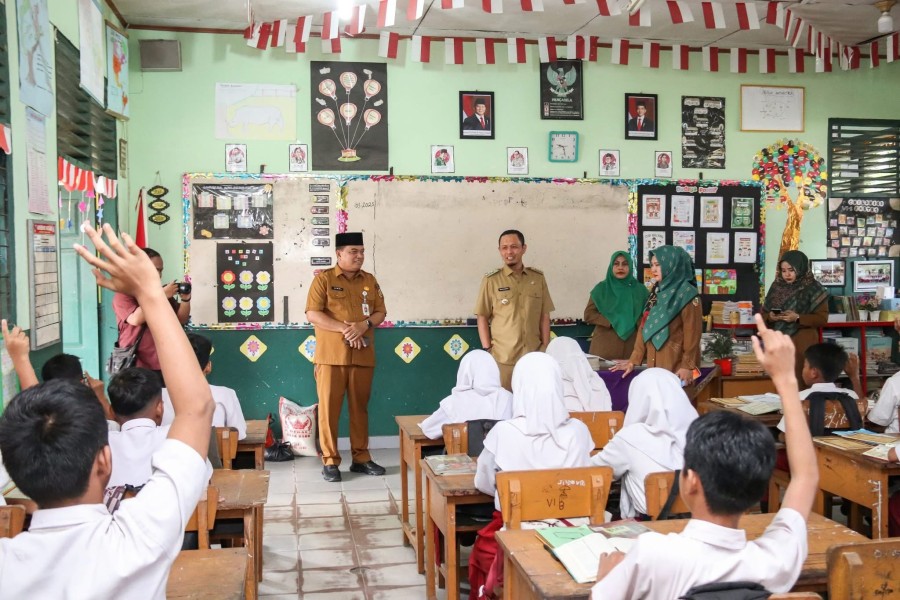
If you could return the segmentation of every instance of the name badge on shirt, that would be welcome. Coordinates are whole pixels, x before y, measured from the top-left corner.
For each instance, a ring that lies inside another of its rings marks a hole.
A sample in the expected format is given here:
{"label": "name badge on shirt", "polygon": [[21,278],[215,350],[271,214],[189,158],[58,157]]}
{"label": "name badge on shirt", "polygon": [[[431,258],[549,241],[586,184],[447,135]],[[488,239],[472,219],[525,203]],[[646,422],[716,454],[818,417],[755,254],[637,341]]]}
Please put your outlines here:
{"label": "name badge on shirt", "polygon": [[343,291],[345,290],[341,287],[337,286],[333,286],[330,288],[334,291]]}
{"label": "name badge on shirt", "polygon": [[368,303],[363,303],[362,305],[362,309],[363,315],[367,317],[371,316],[370,313],[370,308]]}
{"label": "name badge on shirt", "polygon": [[498,291],[502,292],[506,291],[510,291],[510,287],[501,287],[497,289],[499,290]]}

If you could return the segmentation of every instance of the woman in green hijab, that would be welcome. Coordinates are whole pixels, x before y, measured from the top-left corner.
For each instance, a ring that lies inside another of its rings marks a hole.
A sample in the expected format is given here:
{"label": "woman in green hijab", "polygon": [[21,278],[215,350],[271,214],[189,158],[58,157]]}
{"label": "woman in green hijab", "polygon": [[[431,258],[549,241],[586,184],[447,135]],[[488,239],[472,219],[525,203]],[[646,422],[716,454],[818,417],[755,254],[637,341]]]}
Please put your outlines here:
{"label": "woman in green hijab", "polygon": [[634,349],[629,359],[616,365],[612,370],[623,370],[623,378],[646,359],[647,367],[658,367],[673,371],[686,385],[693,380],[693,370],[700,365],[700,340],[702,329],[702,311],[693,268],[690,257],[684,249],[676,246],[661,246],[650,252],[651,271],[656,282],[651,291],[645,307],[643,321],[639,329]]}
{"label": "woman in green hijab", "polygon": [[631,356],[635,341],[638,323],[648,296],[645,286],[636,280],[630,256],[626,251],[617,251],[611,256],[605,279],[599,283],[592,289],[584,314],[585,323],[596,325],[591,338],[590,353],[608,359],[625,359]]}

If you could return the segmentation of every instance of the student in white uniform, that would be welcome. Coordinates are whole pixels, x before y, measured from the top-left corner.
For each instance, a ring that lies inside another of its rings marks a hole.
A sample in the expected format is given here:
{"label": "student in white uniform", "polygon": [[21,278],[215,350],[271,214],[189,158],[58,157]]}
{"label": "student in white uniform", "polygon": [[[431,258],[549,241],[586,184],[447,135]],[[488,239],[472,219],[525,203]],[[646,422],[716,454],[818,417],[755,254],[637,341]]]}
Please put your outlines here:
{"label": "student in white uniform", "polygon": [[[239,440],[243,440],[246,436],[247,425],[242,410],[240,402],[234,390],[225,386],[209,385],[215,405],[215,410],[212,427],[229,427],[237,430]],[[208,377],[212,370],[212,362],[210,358],[212,351],[212,344],[208,338],[197,334],[189,333],[187,335],[204,375]],[[163,426],[171,424],[173,417],[173,411],[167,388],[162,388],[163,414],[161,423]]]}
{"label": "student in white uniform", "polygon": [[499,369],[496,362],[490,354],[482,350],[474,350],[469,352],[461,359],[455,387],[451,390],[451,394],[442,400],[438,409],[419,424],[423,432],[429,439],[438,439],[442,437],[442,425],[452,423],[463,423],[471,420],[484,419],[504,420],[510,418],[511,412],[512,394],[501,386]]}
{"label": "student in white uniform", "polygon": [[213,406],[211,394],[174,312],[166,301],[157,273],[149,258],[123,233],[124,247],[108,224],[102,228],[111,246],[107,246],[91,226],[83,229],[99,251],[100,257],[80,245],[75,249],[95,270],[99,286],[134,296],[145,313],[151,333],[160,340],[159,359],[177,412],[168,439],[153,458],[153,474],[137,497],[125,501],[113,516],[101,502],[112,468],[107,428],[102,408],[89,388],[73,381],[51,381],[23,391],[12,400],[0,419],[0,447],[7,470],[21,490],[39,505],[29,530],[11,539],[0,539],[0,598],[30,599],[63,598],[70,600],[116,598],[165,599],[168,574],[182,544],[184,529],[206,485],[206,460]]}
{"label": "student in white uniform", "polygon": [[767,487],[774,463],[774,439],[762,424],[727,411],[714,411],[697,418],[687,433],[684,468],[679,481],[681,496],[694,516],[681,533],[664,535],[653,532],[642,534],[627,555],[617,552],[601,556],[598,579],[592,590],[593,600],[616,598],[669,600],[679,597],[695,586],[708,583],[746,581],[759,583],[771,592],[782,593],[793,588],[808,552],[806,523],[818,488],[818,471],[809,428],[800,402],[794,365],[795,351],[790,336],[767,328],[761,316],[756,315],[759,339],[752,339],[756,356],[771,378],[782,400],[787,427],[786,436],[790,462],[796,465],[781,508],[761,537],[748,542],[738,523],[744,512],[761,498]]}
{"label": "student in white uniform", "polygon": [[566,409],[570,412],[601,411],[611,411],[611,397],[605,384],[596,372],[591,367],[583,351],[575,339],[560,336],[552,339],[545,351],[560,364],[562,374],[564,390],[564,402]]}
{"label": "student in white uniform", "polygon": [[879,394],[878,399],[874,406],[868,411],[867,419],[873,423],[884,428],[884,433],[900,433],[900,423],[898,423],[898,408],[900,408],[900,371],[886,380]]}
{"label": "student in white uniform", "polygon": [[629,388],[629,403],[623,426],[602,451],[592,457],[593,465],[612,467],[615,479],[622,479],[620,510],[623,518],[634,517],[647,512],[644,485],[645,477],[651,473],[681,469],[684,462],[685,436],[690,425],[698,416],[682,388],[680,379],[669,370],[658,368],[649,368],[635,378]]}

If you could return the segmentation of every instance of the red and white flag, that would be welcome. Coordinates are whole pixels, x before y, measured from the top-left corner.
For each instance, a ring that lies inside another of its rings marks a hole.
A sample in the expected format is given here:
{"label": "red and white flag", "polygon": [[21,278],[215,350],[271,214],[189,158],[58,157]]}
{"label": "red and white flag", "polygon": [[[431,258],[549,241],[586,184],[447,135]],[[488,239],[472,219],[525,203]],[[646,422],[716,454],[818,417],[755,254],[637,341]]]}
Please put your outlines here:
{"label": "red and white flag", "polygon": [[760,49],[758,54],[759,58],[759,72],[762,74],[776,73],[776,50],[771,48],[766,49]]}
{"label": "red and white flag", "polygon": [[396,59],[398,55],[399,39],[399,34],[394,32],[382,31],[379,36],[379,46],[378,55],[383,58],[387,58]]}
{"label": "red and white flag", "polygon": [[410,43],[410,58],[413,62],[426,63],[430,63],[430,49],[432,38],[428,36],[412,35]]}
{"label": "red and white flag", "polygon": [[789,70],[790,73],[805,73],[805,56],[803,50],[791,48],[787,50]]}
{"label": "red and white flag", "polygon": [[271,43],[272,24],[267,22],[261,24],[259,31],[256,47],[262,50],[267,49]]}
{"label": "red and white flag", "polygon": [[[288,24],[286,28],[286,38],[285,49],[286,53],[291,54],[296,54],[298,50],[297,46],[294,40],[296,33],[296,24]],[[305,47],[300,51],[305,51]]]}
{"label": "red and white flag", "polygon": [[408,0],[407,13],[407,20],[411,21],[415,21],[420,19],[423,15],[424,9],[424,0]]}
{"label": "red and white flag", "polygon": [[637,27],[651,27],[651,18],[649,9],[645,10],[643,8],[629,14],[629,25]]}
{"label": "red and white flag", "polygon": [[362,34],[365,29],[365,16],[367,5],[365,4],[352,7],[352,15],[344,30],[346,34],[355,36]]}
{"label": "red and white flag", "polygon": [[598,59],[598,36],[589,36],[588,41],[588,60],[595,63]]}
{"label": "red and white flag", "polygon": [[273,21],[271,36],[271,47],[282,47],[285,43],[287,28],[287,19]]}
{"label": "red and white flag", "polygon": [[11,128],[7,125],[0,125],[0,149],[2,149],[5,154],[10,155],[11,153]]}
{"label": "red and white flag", "polygon": [[587,49],[588,45],[586,36],[576,35],[570,35],[567,39],[567,58],[571,60],[574,59],[579,59],[584,60],[587,56],[588,53]]}
{"label": "red and white flag", "polygon": [[495,45],[497,40],[492,38],[478,38],[476,41],[476,56],[477,64],[485,65],[486,64],[496,64]]}
{"label": "red and white flag", "polygon": [[134,239],[134,243],[140,248],[144,249],[149,246],[147,231],[148,229],[145,216],[143,192],[143,187],[139,192],[137,203],[137,216]]}
{"label": "red and white flag", "polygon": [[711,72],[719,72],[719,55],[720,49],[715,47],[705,46],[702,49],[703,67],[704,71]]}
{"label": "red and white flag", "polygon": [[628,65],[630,44],[628,39],[612,39],[612,50],[611,63],[619,65]]}
{"label": "red and white flag", "polygon": [[736,7],[739,26],[741,30],[756,30],[760,28],[759,18],[755,2],[739,2],[735,5]]}
{"label": "red and white flag", "polygon": [[463,50],[463,38],[449,38],[449,37],[445,39],[445,64],[455,64],[453,65],[463,64],[464,57]]}
{"label": "red and white flag", "polygon": [[643,52],[642,63],[643,67],[658,69],[659,68],[660,50],[660,44],[655,42],[643,42]]}
{"label": "red and white flag", "polygon": [[587,0],[563,0],[563,3],[566,5],[585,4]]}
{"label": "red and white flag", "polygon": [[859,69],[861,61],[861,52],[859,47],[853,46],[846,46],[844,49],[846,60],[847,69],[852,70]]}
{"label": "red and white flag", "polygon": [[870,68],[876,68],[880,65],[879,49],[879,45],[877,40],[871,43],[869,51],[870,57]]}
{"label": "red and white flag", "polygon": [[306,44],[309,39],[313,17],[311,16],[303,16],[298,18],[292,35],[288,38],[287,49],[288,52],[306,52]]}
{"label": "red and white flag", "polygon": [[321,42],[322,52],[328,54],[339,54],[341,51],[341,46],[340,37],[336,37],[332,39],[322,39]]}
{"label": "red and white flag", "polygon": [[244,36],[248,47],[257,47],[259,40],[260,34],[261,24],[252,24],[245,32]]}
{"label": "red and white flag", "polygon": [[522,0],[520,2],[522,11],[527,12],[544,12],[543,0]]}
{"label": "red and white flag", "polygon": [[672,67],[676,70],[689,70],[690,54],[690,47],[687,45],[677,44],[672,46]]}
{"label": "red and white flag", "polygon": [[554,37],[541,37],[537,39],[538,43],[539,57],[541,63],[553,62],[557,61],[556,42]]}
{"label": "red and white flag", "polygon": [[747,50],[743,48],[730,48],[730,71],[733,73],[747,73]]}
{"label": "red and white flag", "polygon": [[723,9],[722,5],[718,2],[703,1],[701,4],[706,29],[724,29],[726,26]]}
{"label": "red and white flag", "polygon": [[816,72],[819,73],[828,72],[832,72],[832,55],[829,53],[827,53],[821,57],[816,57]]}
{"label": "red and white flag", "polygon": [[441,8],[446,10],[460,8],[464,8],[464,0],[441,0]]}
{"label": "red and white flag", "polygon": [[380,0],[378,14],[377,24],[379,28],[390,27],[395,24],[396,14],[396,0]]}
{"label": "red and white flag", "polygon": [[336,11],[331,11],[323,14],[323,23],[321,33],[321,38],[324,40],[330,40],[339,37],[339,17]]}
{"label": "red and white flag", "polygon": [[671,19],[673,24],[680,24],[695,21],[690,6],[686,0],[667,0],[667,4]]}
{"label": "red and white flag", "polygon": [[482,8],[484,12],[494,14],[499,14],[503,13],[503,5],[502,0],[482,0]]}
{"label": "red and white flag", "polygon": [[507,39],[507,46],[508,62],[511,64],[521,64],[527,62],[526,50],[526,40],[523,38],[518,38],[512,37]]}
{"label": "red and white flag", "polygon": [[94,174],[93,177],[93,189],[95,193],[110,199],[115,198],[117,193],[117,180],[108,178],[104,176],[98,176]]}
{"label": "red and white flag", "polygon": [[596,0],[597,2],[599,13],[602,16],[616,16],[621,14],[621,9],[618,0]]}
{"label": "red and white flag", "polygon": [[900,59],[900,32],[896,32],[887,37],[887,46],[886,59],[889,63],[894,61]]}
{"label": "red and white flag", "polygon": [[785,10],[785,24],[783,30],[785,39],[788,43],[793,45],[793,43],[799,33],[799,29],[800,21],[799,17],[796,17],[791,10]]}
{"label": "red and white flag", "polygon": [[[782,3],[778,1],[770,1],[767,5],[767,11],[765,20],[767,24],[783,27],[783,13],[784,7]],[[780,13],[781,22],[779,25],[779,14]]]}

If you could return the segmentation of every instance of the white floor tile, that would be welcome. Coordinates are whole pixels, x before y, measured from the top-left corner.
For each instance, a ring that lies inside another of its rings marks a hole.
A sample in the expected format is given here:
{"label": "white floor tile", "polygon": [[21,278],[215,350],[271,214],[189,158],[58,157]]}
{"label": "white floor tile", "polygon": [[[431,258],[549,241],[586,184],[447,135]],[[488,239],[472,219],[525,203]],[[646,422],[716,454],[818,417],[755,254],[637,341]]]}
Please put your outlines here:
{"label": "white floor tile", "polygon": [[360,490],[352,489],[344,490],[344,498],[349,503],[381,501],[386,501],[390,499],[389,491],[385,488],[378,489],[364,489]]}
{"label": "white floor tile", "polygon": [[348,521],[344,516],[339,517],[326,517],[316,518],[298,519],[296,527],[299,535],[306,535],[314,533],[341,532],[345,532],[350,531],[350,525]]}
{"label": "white floor tile", "polygon": [[409,564],[387,566],[367,569],[364,574],[366,586],[383,586],[387,587],[402,586],[416,586],[424,583],[424,575],[420,575],[417,571],[417,567],[415,563]]}
{"label": "white floor tile", "polygon": [[298,505],[327,504],[340,504],[342,497],[342,493],[339,489],[335,491],[321,492],[308,492],[298,490],[296,494],[296,501]]}
{"label": "white floor tile", "polygon": [[356,552],[352,549],[329,550],[325,549],[317,549],[313,550],[304,550],[300,552],[300,565],[302,570],[343,567],[348,569],[357,566]]}
{"label": "white floor tile", "polygon": [[302,519],[307,518],[330,517],[339,517],[344,515],[344,507],[340,502],[327,504],[301,504],[297,506],[298,517]]}
{"label": "white floor tile", "polygon": [[319,533],[301,534],[299,537],[299,547],[301,551],[313,549],[349,549],[353,547],[353,539],[349,531],[347,532],[335,532]]}
{"label": "white floor tile", "polygon": [[[412,563],[416,563],[416,551],[411,547],[399,546],[375,548],[359,548],[359,561],[362,566],[375,567],[382,565],[390,565]],[[402,542],[399,535],[395,538],[399,543]]]}
{"label": "white floor tile", "polygon": [[[302,573],[302,581],[300,585],[300,589],[304,596],[310,592],[333,591],[342,589],[357,590],[362,591],[361,587],[360,577],[346,569],[324,570],[326,569],[304,569]],[[335,596],[343,598],[347,596]]]}
{"label": "white floor tile", "polygon": [[299,576],[296,570],[282,572],[267,572],[264,578],[259,584],[259,593],[261,597],[267,594],[281,594],[298,593],[298,588]]}

